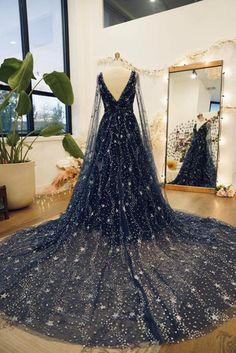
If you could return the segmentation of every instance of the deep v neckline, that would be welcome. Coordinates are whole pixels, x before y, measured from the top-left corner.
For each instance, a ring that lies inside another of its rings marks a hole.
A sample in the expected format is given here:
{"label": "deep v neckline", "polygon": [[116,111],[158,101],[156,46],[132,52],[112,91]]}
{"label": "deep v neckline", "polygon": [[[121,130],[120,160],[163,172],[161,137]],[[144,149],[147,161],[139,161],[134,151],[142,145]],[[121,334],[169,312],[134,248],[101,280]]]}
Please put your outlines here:
{"label": "deep v neckline", "polygon": [[102,79],[102,81],[104,86],[106,90],[114,101],[116,102],[114,103],[119,103],[121,99],[126,91],[127,87],[128,87],[132,77],[133,77],[134,71],[132,70],[131,72],[128,80],[122,91],[120,96],[118,100],[117,101],[111,92],[108,88],[106,83],[105,82],[102,71],[100,74]]}
{"label": "deep v neckline", "polygon": [[195,122],[195,128],[197,133],[203,126],[204,126],[209,122],[207,121],[205,122],[197,129],[197,125]]}

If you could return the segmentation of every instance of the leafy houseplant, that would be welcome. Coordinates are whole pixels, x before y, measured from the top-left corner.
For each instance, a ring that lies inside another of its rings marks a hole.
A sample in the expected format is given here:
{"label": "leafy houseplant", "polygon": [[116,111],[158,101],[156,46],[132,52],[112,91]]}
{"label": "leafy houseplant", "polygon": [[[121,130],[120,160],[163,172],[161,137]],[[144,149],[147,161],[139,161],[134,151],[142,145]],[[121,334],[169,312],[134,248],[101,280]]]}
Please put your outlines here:
{"label": "leafy houseplant", "polygon": [[[31,177],[34,185],[34,162],[28,161],[28,153],[39,136],[47,137],[58,134],[62,131],[63,125],[58,123],[50,124],[39,131],[33,131],[23,136],[22,131],[22,124],[23,116],[32,110],[31,100],[30,97],[36,87],[42,80],[48,85],[55,96],[63,103],[67,105],[73,104],[74,97],[71,83],[66,73],[54,71],[50,73],[45,73],[41,79],[36,83],[31,91],[29,91],[30,82],[35,79],[33,72],[33,57],[31,53],[27,53],[23,61],[13,58],[6,58],[0,67],[0,81],[9,85],[10,89],[0,104],[0,184],[5,184],[7,188],[10,208],[18,208],[23,207],[32,202],[35,186],[31,186],[31,191],[29,184],[29,165],[32,164],[31,171]],[[11,103],[12,97],[16,98],[16,102],[11,119],[11,130],[4,137],[3,122],[3,112]],[[27,181],[23,180],[23,187],[19,180],[21,174],[25,177],[24,169],[27,170]],[[28,142],[27,138],[34,134],[32,141]],[[20,171],[12,170],[17,166]],[[17,202],[14,201],[14,196],[17,196]]]}

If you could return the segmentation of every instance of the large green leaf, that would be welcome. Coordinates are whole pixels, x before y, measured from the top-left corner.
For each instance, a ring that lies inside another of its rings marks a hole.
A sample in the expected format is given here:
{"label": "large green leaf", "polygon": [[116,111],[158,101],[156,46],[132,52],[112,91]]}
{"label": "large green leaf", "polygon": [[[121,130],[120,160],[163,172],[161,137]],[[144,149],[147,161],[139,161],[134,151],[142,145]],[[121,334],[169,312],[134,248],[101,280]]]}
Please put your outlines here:
{"label": "large green leaf", "polygon": [[16,110],[19,116],[21,116],[30,112],[32,108],[31,101],[29,97],[26,93],[25,91],[21,91],[19,95],[18,101],[17,103]]}
{"label": "large green leaf", "polygon": [[65,134],[65,135],[62,142],[64,148],[66,152],[67,152],[72,156],[75,158],[79,158],[83,159],[84,157],[84,155],[82,151],[76,142],[70,134]]}
{"label": "large green leaf", "polygon": [[61,124],[57,123],[52,123],[54,124],[51,124],[45,128],[40,131],[40,135],[45,137],[49,137],[55,135],[60,134],[64,128],[65,127]]}
{"label": "large green leaf", "polygon": [[7,134],[6,138],[6,142],[9,146],[14,147],[16,146],[20,138],[19,134],[16,132],[9,132],[11,133]]}
{"label": "large green leaf", "polygon": [[70,80],[67,75],[63,72],[61,72],[53,71],[52,73],[48,74],[44,74],[43,77],[45,82],[50,88],[56,97],[63,103],[67,105],[72,105],[74,100],[74,98],[72,86]]}
{"label": "large green leaf", "polygon": [[27,53],[27,54],[20,67],[14,74],[9,77],[8,82],[9,86],[13,89],[17,89],[18,92],[25,90],[29,87],[30,82],[33,75],[33,57],[31,53]]}
{"label": "large green leaf", "polygon": [[19,69],[22,64],[22,60],[19,60],[15,58],[9,58],[5,59],[0,67],[0,81],[7,83],[10,76],[12,76],[15,72],[19,70]]}

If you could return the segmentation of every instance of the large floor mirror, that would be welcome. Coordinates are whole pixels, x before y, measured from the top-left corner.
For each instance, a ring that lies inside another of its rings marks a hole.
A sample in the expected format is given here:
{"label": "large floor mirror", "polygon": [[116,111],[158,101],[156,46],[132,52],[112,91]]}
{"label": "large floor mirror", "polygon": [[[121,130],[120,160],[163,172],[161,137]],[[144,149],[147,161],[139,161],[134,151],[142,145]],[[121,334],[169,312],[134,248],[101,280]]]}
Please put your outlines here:
{"label": "large floor mirror", "polygon": [[170,189],[191,191],[214,192],[217,181],[218,154],[219,150],[220,118],[221,107],[222,85],[223,61],[219,60],[205,64],[195,64],[169,68],[169,86],[168,109],[167,139],[166,148],[165,175],[165,188]]}

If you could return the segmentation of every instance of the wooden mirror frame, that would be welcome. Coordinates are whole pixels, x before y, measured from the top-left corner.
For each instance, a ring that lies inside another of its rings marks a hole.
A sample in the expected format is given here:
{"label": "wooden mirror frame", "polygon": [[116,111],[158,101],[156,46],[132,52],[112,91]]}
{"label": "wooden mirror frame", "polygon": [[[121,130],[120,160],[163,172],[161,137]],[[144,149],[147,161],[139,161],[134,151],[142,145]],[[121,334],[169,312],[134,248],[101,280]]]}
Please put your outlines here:
{"label": "wooden mirror frame", "polygon": [[[167,113],[166,136],[166,151],[165,155],[164,184],[164,188],[168,190],[188,191],[191,192],[211,193],[215,193],[215,188],[202,187],[194,186],[183,185],[173,184],[166,184],[167,164],[167,159],[168,137],[169,114],[169,110],[170,80],[170,74],[178,72],[189,71],[207,68],[222,67],[221,75],[220,96],[221,97],[220,102],[220,111],[219,116],[221,117],[222,109],[222,105],[223,73],[223,60],[216,60],[211,62],[201,63],[195,63],[187,65],[179,66],[173,66],[169,67],[168,74],[168,104]],[[219,142],[218,145],[217,154],[216,177],[218,173],[219,147]],[[219,137],[221,133],[221,128],[220,119],[219,120]]]}

